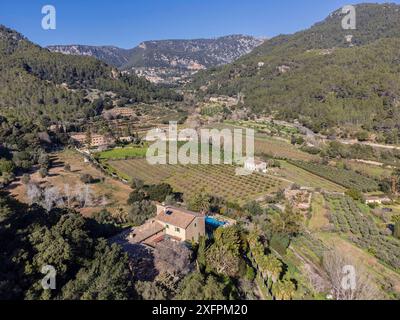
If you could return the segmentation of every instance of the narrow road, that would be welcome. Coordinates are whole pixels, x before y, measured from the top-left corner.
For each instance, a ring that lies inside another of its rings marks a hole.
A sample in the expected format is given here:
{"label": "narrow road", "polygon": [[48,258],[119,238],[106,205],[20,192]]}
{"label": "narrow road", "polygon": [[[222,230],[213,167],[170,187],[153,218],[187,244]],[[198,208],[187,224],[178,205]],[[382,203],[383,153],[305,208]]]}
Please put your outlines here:
{"label": "narrow road", "polygon": [[[369,146],[376,148],[380,148],[394,150],[400,150],[400,147],[391,145],[381,144],[369,142],[361,142],[357,140],[352,140],[338,139],[337,141],[343,144],[348,145],[354,145],[359,144]],[[325,139],[324,141],[326,141]]]}

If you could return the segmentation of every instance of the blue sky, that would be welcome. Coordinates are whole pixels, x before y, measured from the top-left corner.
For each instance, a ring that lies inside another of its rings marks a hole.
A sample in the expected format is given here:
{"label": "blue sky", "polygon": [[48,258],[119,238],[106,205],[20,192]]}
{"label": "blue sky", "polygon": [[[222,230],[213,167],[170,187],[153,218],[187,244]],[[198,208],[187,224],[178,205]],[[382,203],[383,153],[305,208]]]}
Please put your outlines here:
{"label": "blue sky", "polygon": [[[368,1],[318,0],[111,0],[0,0],[0,23],[17,30],[33,41],[43,46],[53,44],[115,45],[124,48],[132,48],[144,40],[207,38],[231,34],[245,34],[270,37],[283,33],[292,33],[308,27],[318,21],[322,20],[332,11],[347,4],[366,2],[387,2],[389,1]],[[49,3],[57,8],[57,29],[45,31],[41,27],[41,8]],[[391,0],[390,2],[400,3],[400,0]]]}

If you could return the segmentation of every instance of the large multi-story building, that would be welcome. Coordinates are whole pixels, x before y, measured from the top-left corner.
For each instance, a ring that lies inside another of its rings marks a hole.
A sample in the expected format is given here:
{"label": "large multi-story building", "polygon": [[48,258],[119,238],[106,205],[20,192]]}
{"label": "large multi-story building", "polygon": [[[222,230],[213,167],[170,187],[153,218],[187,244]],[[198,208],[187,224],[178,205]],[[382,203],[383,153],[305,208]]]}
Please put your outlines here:
{"label": "large multi-story building", "polygon": [[129,118],[135,116],[135,113],[133,109],[126,107],[117,107],[119,108],[114,108],[110,110],[104,112],[104,115],[110,115],[113,117],[119,117],[117,116]]}
{"label": "large multi-story building", "polygon": [[[96,134],[92,134],[91,137],[91,142],[90,147],[94,148],[108,146],[114,143],[113,139],[110,138],[103,135]],[[72,139],[77,142],[81,145],[86,145],[87,143],[87,134],[83,133],[78,133],[80,134],[75,134],[71,135]]]}

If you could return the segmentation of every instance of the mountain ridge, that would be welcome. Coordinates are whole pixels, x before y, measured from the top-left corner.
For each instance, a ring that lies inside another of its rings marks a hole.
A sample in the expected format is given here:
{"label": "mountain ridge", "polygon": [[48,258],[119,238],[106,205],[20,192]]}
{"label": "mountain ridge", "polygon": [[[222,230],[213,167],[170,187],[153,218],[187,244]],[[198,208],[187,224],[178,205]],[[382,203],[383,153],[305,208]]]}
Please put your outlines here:
{"label": "mountain ridge", "polygon": [[47,46],[46,48],[53,52],[61,53],[69,55],[76,55],[89,56],[94,57],[115,67],[119,67],[128,62],[129,59],[130,49],[125,49],[110,45],[97,46],[74,44],[70,45],[59,45]]}
{"label": "mountain ridge", "polygon": [[263,43],[265,40],[250,36],[242,35],[229,35],[210,39],[177,39],[144,41],[134,48],[130,49],[123,49],[112,46],[59,45],[48,46],[47,49],[54,52],[76,55],[86,55],[95,57],[126,72],[133,72],[148,79],[153,82],[161,82],[172,83],[182,78],[187,78],[197,71],[213,67],[230,63],[250,52],[255,48]]}

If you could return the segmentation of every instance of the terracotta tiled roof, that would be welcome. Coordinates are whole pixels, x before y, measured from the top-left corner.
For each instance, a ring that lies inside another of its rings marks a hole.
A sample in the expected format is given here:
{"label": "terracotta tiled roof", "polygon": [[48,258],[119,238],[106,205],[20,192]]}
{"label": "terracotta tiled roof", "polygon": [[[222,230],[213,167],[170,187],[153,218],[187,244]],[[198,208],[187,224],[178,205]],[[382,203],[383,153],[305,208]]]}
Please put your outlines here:
{"label": "terracotta tiled roof", "polygon": [[139,227],[133,229],[133,231],[131,234],[131,241],[134,243],[140,243],[151,237],[158,234],[165,229],[163,225],[153,220],[147,222],[143,225]]}
{"label": "terracotta tiled roof", "polygon": [[166,207],[166,209],[161,212],[156,218],[157,220],[180,228],[187,229],[187,228],[193,221],[196,217],[200,217],[202,215],[197,213],[186,210],[179,208],[170,207]]}

